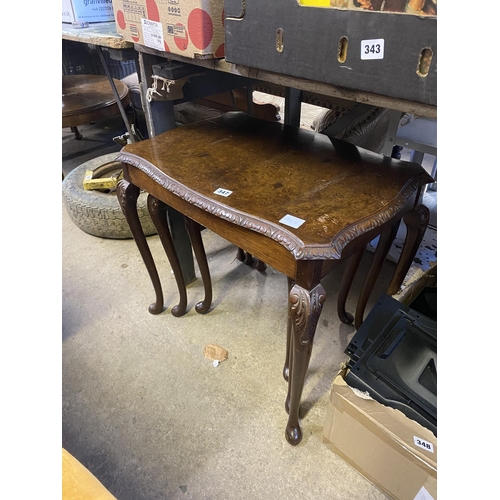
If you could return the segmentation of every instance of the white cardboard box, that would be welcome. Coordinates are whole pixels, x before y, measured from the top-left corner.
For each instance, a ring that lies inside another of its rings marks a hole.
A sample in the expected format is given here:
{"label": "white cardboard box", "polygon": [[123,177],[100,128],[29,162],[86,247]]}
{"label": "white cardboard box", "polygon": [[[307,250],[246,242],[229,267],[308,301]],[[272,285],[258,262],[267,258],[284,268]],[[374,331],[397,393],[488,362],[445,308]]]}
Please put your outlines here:
{"label": "white cardboard box", "polygon": [[62,22],[66,23],[81,22],[89,22],[89,23],[114,21],[114,14],[112,0],[62,0]]}

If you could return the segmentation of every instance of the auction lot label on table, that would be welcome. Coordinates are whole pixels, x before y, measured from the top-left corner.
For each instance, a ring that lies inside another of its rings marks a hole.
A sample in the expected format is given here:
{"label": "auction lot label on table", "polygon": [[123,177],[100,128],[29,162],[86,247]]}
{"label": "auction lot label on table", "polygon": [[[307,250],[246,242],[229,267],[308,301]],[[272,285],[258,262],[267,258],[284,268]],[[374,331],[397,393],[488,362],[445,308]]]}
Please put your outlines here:
{"label": "auction lot label on table", "polygon": [[279,222],[283,224],[287,225],[293,228],[298,228],[306,221],[302,219],[288,214],[282,218]]}
{"label": "auction lot label on table", "polygon": [[225,189],[221,188],[219,188],[213,192],[215,193],[213,194],[217,194],[222,196],[227,197],[232,194],[232,191],[230,190]]}

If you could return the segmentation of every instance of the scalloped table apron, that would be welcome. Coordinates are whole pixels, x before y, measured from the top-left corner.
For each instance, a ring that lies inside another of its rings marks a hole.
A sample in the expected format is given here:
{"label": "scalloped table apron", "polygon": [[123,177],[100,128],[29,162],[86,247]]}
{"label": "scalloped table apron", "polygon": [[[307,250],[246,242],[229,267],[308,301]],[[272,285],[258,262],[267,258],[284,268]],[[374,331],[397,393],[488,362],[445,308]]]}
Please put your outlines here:
{"label": "scalloped table apron", "polygon": [[116,159],[123,163],[124,177],[117,189],[118,198],[155,288],[156,300],[148,309],[155,315],[163,310],[163,297],[156,267],[137,217],[136,201],[141,189],[148,193],[148,206],[176,278],[181,299],[171,312],[180,317],[186,310],[186,292],[177,256],[168,229],[166,210],[171,207],[183,214],[205,286],[205,298],[195,306],[199,313],[207,313],[211,303],[210,275],[199,228],[208,228],[288,277],[288,307],[287,348],[284,375],[289,384],[285,407],[289,415],[284,436],[294,446],[302,440],[302,433],[299,423],[299,406],[317,324],[326,295],[320,280],[348,258],[360,253],[372,239],[397,225],[405,215],[417,213],[423,188],[433,180],[420,165],[388,158],[312,131],[256,119],[238,112],[231,112],[221,117],[176,128],[144,141],[126,145]]}

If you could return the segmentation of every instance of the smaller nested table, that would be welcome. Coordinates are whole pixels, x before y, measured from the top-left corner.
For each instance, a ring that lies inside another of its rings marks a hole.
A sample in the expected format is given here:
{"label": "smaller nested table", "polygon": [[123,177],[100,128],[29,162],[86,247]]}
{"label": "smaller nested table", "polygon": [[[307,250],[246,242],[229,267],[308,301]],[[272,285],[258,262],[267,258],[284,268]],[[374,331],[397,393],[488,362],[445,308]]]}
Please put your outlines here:
{"label": "smaller nested table", "polygon": [[[71,127],[78,139],[80,137],[76,127],[95,121],[115,115],[120,112],[118,101],[110,85],[110,82],[106,76],[96,75],[62,75],[62,127]],[[129,89],[124,83],[116,79],[113,79],[122,106],[125,107],[130,103]]]}
{"label": "smaller nested table", "polygon": [[[124,146],[117,158],[123,165],[124,179],[118,184],[117,195],[154,285],[157,300],[149,308],[155,314],[163,310],[163,298],[157,271],[137,215],[136,201],[141,189],[149,193],[148,204],[150,212],[175,274],[181,298],[180,303],[171,310],[174,315],[180,316],[186,312],[186,292],[177,256],[169,232],[166,213],[170,206],[184,215],[205,286],[205,299],[196,306],[197,312],[206,313],[211,305],[210,275],[200,233],[200,226],[208,228],[288,277],[288,325],[284,377],[289,382],[285,407],[289,414],[285,435],[290,444],[296,445],[303,439],[299,423],[299,407],[316,328],[326,295],[320,280],[348,258],[353,257],[347,281],[341,285],[341,296],[348,290],[360,254],[374,237],[381,235],[381,250],[377,252],[380,265],[401,220],[411,226],[405,261],[396,273],[395,280],[403,280],[405,267],[411,263],[411,251],[417,243],[425,213],[420,204],[422,188],[433,180],[420,165],[388,158],[312,131],[256,119],[241,113],[228,113],[222,117],[176,128],[147,140]],[[341,302],[339,310],[343,321],[353,321],[346,315]],[[373,284],[375,271],[367,281]]]}

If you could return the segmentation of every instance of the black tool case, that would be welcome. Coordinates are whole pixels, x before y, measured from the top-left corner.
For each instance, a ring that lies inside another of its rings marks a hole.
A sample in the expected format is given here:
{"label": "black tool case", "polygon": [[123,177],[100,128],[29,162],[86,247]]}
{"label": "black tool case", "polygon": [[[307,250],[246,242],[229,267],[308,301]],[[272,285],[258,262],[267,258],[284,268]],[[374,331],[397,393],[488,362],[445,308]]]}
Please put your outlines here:
{"label": "black tool case", "polygon": [[345,378],[347,384],[362,391],[367,391],[372,398],[385,405],[396,408],[412,419],[429,429],[437,436],[437,324],[435,320],[399,302],[388,295],[383,295],[373,308],[345,350],[350,358],[348,365],[350,369]]}

